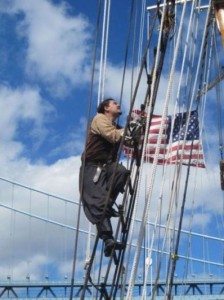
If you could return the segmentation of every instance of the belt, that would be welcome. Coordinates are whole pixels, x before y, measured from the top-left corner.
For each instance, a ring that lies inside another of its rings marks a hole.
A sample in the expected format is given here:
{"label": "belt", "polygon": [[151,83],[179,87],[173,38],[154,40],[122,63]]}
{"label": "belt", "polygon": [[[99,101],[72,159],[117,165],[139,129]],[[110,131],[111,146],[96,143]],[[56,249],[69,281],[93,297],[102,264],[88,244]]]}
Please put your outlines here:
{"label": "belt", "polygon": [[104,161],[86,161],[85,164],[85,166],[103,166],[108,163]]}

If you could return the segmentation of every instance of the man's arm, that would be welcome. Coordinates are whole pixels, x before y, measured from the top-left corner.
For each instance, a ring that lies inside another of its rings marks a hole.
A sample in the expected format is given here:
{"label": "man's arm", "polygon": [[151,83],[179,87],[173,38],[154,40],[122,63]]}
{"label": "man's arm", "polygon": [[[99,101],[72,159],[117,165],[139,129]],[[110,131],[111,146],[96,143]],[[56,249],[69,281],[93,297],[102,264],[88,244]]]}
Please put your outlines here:
{"label": "man's arm", "polygon": [[111,143],[115,143],[120,141],[123,135],[124,131],[124,129],[123,128],[119,129],[117,129],[113,123],[103,114],[97,114],[94,118],[91,125],[91,130],[94,134],[98,134],[105,138],[105,139]]}

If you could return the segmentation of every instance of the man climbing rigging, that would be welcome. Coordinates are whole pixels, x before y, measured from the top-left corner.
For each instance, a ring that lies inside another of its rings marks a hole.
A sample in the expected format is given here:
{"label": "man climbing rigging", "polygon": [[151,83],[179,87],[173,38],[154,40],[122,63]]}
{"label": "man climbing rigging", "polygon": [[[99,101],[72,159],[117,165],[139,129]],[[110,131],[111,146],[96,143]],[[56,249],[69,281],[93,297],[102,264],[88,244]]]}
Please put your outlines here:
{"label": "man climbing rigging", "polygon": [[97,115],[94,117],[89,129],[86,146],[85,150],[82,155],[82,165],[80,169],[80,186],[81,200],[83,204],[85,214],[89,221],[96,225],[99,237],[105,242],[104,252],[105,256],[110,256],[113,249],[117,250],[122,249],[124,245],[116,241],[113,236],[113,232],[110,218],[119,216],[119,213],[112,207],[119,193],[123,193],[126,182],[130,172],[122,165],[116,163],[117,155],[121,140],[124,133],[124,129],[117,125],[115,121],[121,114],[120,104],[119,106],[114,99],[110,98],[101,102],[97,110]]}

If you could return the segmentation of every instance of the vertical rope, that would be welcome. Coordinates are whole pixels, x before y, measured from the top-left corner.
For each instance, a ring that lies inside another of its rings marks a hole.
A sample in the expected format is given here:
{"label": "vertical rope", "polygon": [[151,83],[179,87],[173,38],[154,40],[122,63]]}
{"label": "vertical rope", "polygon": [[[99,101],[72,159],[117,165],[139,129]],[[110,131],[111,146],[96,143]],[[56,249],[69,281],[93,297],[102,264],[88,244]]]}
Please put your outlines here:
{"label": "vertical rope", "polygon": [[9,272],[7,276],[9,280],[10,279],[13,278],[13,274],[14,256],[15,242],[14,235],[15,237],[15,218],[16,214],[14,210],[13,212],[14,204],[14,189],[15,187],[13,183],[12,188],[12,193],[11,197],[12,203],[11,207],[12,207],[11,215],[10,220],[10,238],[11,246],[9,252],[10,250],[10,257],[9,268]]}
{"label": "vertical rope", "polygon": [[103,70],[102,83],[101,100],[101,102],[104,98],[105,81],[106,75],[107,58],[108,46],[109,30],[110,16],[110,12],[111,0],[108,0],[107,12],[106,17],[106,30],[105,47],[104,53],[103,66]]}
{"label": "vertical rope", "polygon": [[[222,121],[222,113],[221,96],[220,98],[221,92],[221,88],[220,84],[216,86],[216,92],[217,98],[216,96],[217,102],[217,112],[218,118],[217,118],[219,134],[219,144],[220,156],[223,161],[223,138]],[[213,35],[214,37],[214,50],[216,51],[213,51],[214,57],[215,55],[214,64],[215,70],[220,70],[220,65],[218,61],[217,52],[218,52],[217,47],[216,41],[215,39],[215,35]],[[215,23],[215,20],[214,21]]]}
{"label": "vertical rope", "polygon": [[[124,64],[122,78],[121,86],[120,101],[119,100],[121,106],[122,103],[122,101],[123,95],[124,85],[126,70],[128,55],[129,45],[131,33],[132,23],[133,23],[134,7],[136,0],[132,0],[131,5],[131,7],[129,21],[128,33],[127,37],[125,53],[124,58]],[[131,86],[130,90],[131,98],[132,100],[133,86],[134,67],[134,53],[136,37],[137,23],[137,7],[135,11],[134,22],[134,26],[133,41],[133,45],[132,64],[132,69],[131,82]]]}
{"label": "vertical rope", "polygon": [[[46,260],[49,261],[49,234],[48,230],[49,226],[48,219],[49,221],[49,195],[47,198],[47,217],[45,223],[45,250]],[[45,278],[48,279],[49,275],[48,270],[49,272],[48,268],[48,264],[47,267],[45,270]]]}
{"label": "vertical rope", "polygon": [[141,21],[140,28],[140,34],[139,43],[138,60],[138,65],[140,65],[142,55],[142,51],[143,37],[144,30],[145,14],[146,0],[143,0],[142,3]]}
{"label": "vertical rope", "polygon": [[[147,200],[144,207],[144,211],[140,230],[134,259],[133,266],[130,278],[130,282],[127,295],[129,300],[130,298],[131,300],[133,287],[137,269],[138,262],[139,260],[140,250],[143,238],[143,234],[145,226],[147,221],[149,209],[150,207],[153,187],[156,173],[158,157],[161,144],[162,134],[165,123],[165,119],[167,114],[167,108],[171,92],[176,63],[179,46],[180,42],[185,10],[186,4],[186,0],[184,3],[184,8],[182,13],[176,46],[175,49],[174,56],[171,68],[169,81],[168,86],[167,93],[164,105],[164,108],[162,116],[162,121],[160,130],[155,154],[155,158],[152,167],[151,176],[151,180],[149,184],[149,187],[147,196]],[[163,9],[162,19],[161,23],[163,24],[163,21],[165,17],[165,9]],[[146,142],[146,138],[145,143],[143,149],[143,156],[145,152]],[[146,132],[148,132],[149,127],[149,123],[147,123]]]}
{"label": "vertical rope", "polygon": [[[85,146],[86,146],[88,130],[90,115],[92,104],[93,93],[94,77],[95,73],[96,57],[97,49],[98,37],[100,20],[101,6],[101,0],[98,0],[98,11],[97,15],[96,28],[94,44],[93,57],[93,62],[92,66],[91,79],[90,87],[89,100],[87,116],[87,124],[86,133]],[[74,245],[74,250],[72,267],[71,282],[71,286],[70,295],[69,299],[72,300],[73,296],[74,285],[75,279],[75,275],[77,256],[77,252],[79,235],[79,231],[81,212],[81,200],[83,189],[83,173],[81,173],[80,180],[80,196],[77,217],[77,228]],[[85,157],[84,160],[85,162]]]}
{"label": "vertical rope", "polygon": [[[30,266],[31,250],[32,237],[31,234],[32,220],[31,216],[29,216],[28,225],[28,246],[27,248],[28,252],[27,257],[28,255],[27,268],[27,276],[26,274],[27,280],[30,276]],[[29,194],[30,194],[29,199],[29,214],[31,214],[32,202],[32,192],[30,189]]]}
{"label": "vertical rope", "polygon": [[[171,295],[174,276],[175,271],[176,267],[176,257],[178,252],[180,236],[180,232],[182,227],[183,215],[185,206],[187,190],[190,171],[190,162],[187,170],[187,174],[185,184],[184,194],[181,209],[181,215],[180,215],[178,231],[176,241],[175,249],[173,254],[174,258],[172,262],[172,267],[170,277],[170,281],[168,287],[168,291],[167,295],[168,299],[171,299]],[[204,71],[204,61],[202,65],[202,62],[202,60],[205,56],[205,48],[204,48],[207,43],[206,40],[208,32],[209,20],[210,20],[211,4],[210,4],[207,15],[205,24],[205,28],[202,41],[200,54],[199,57],[196,75],[196,79],[197,77],[198,79],[199,69],[201,65]],[[194,98],[193,97],[196,87],[197,80],[195,80],[195,82],[191,100],[189,107],[189,111],[192,111],[191,110],[193,103]],[[189,117],[188,115],[186,126],[187,129],[189,125]],[[185,131],[184,142],[186,139],[187,131],[186,133]]]}
{"label": "vertical rope", "polygon": [[88,235],[86,249],[86,258],[85,263],[87,266],[90,260],[90,254],[91,238],[91,232],[92,226],[90,222],[88,224]]}
{"label": "vertical rope", "polygon": [[110,11],[110,0],[105,0],[104,5],[103,24],[102,31],[101,50],[100,64],[99,77],[98,96],[98,104],[103,100],[104,94],[104,85],[106,69],[107,54],[108,44],[109,23]]}
{"label": "vertical rope", "polygon": [[[184,66],[186,65],[187,53],[189,46],[189,42],[191,30],[192,27],[191,26],[194,13],[195,6],[196,2],[192,2],[190,16],[189,21],[188,25],[189,24],[187,32],[185,45],[184,50],[184,51],[181,68],[179,80],[179,83],[177,91],[176,102],[176,106],[179,101],[180,95],[180,93],[181,87],[183,83],[183,78]],[[195,31],[197,30],[195,27]]]}

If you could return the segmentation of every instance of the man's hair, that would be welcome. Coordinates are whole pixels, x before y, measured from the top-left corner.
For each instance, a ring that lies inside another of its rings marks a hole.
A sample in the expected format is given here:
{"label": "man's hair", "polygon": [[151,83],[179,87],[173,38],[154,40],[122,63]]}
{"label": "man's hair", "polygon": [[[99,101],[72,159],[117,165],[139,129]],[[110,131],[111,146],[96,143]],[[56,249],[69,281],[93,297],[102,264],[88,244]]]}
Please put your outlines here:
{"label": "man's hair", "polygon": [[105,111],[105,107],[108,107],[109,106],[109,102],[111,101],[115,101],[114,100],[113,98],[108,98],[104,100],[103,100],[99,105],[97,109],[97,112],[100,113],[104,113]]}

